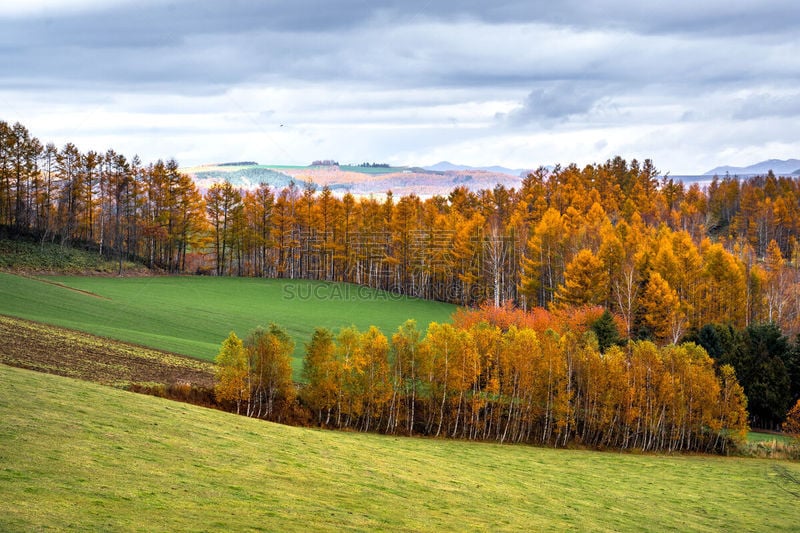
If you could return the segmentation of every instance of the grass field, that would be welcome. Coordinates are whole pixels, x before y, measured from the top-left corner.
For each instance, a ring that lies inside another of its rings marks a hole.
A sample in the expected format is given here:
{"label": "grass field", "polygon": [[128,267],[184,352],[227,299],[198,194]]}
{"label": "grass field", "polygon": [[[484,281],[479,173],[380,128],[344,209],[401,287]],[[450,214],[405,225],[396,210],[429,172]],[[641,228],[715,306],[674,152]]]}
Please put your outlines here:
{"label": "grass field", "polygon": [[269,530],[273,531],[344,530],[508,530],[797,531],[800,496],[800,464],[780,461],[694,456],[654,456],[560,450],[436,440],[397,438],[286,427],[73,380],[0,365],[0,516],[1,531],[64,530]]}
{"label": "grass field", "polygon": [[751,443],[765,443],[769,444],[773,443],[786,444],[790,444],[794,441],[789,435],[754,432],[748,432],[747,441]]}
{"label": "grass field", "polygon": [[423,331],[430,321],[447,321],[455,309],[452,305],[403,297],[354,285],[303,281],[200,277],[150,277],[128,278],[104,277],[56,277],[32,278],[0,273],[0,313],[51,324],[208,360],[215,358],[222,340],[233,330],[242,337],[255,327],[274,322],[286,328],[296,341],[294,368],[297,377],[305,342],[309,340],[315,327],[322,326],[335,329],[353,324],[362,329],[375,324],[389,337],[405,319],[414,318]]}

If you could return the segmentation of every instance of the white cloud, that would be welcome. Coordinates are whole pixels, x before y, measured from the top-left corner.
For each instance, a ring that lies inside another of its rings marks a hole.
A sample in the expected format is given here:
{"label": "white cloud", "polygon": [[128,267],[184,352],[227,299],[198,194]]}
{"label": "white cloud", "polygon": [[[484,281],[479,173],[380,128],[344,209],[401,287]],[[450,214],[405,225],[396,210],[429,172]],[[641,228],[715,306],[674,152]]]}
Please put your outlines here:
{"label": "white cloud", "polygon": [[99,9],[108,9],[134,1],[132,0],[7,0],[0,3],[0,17],[55,16],[53,15],[71,14],[92,11]]}

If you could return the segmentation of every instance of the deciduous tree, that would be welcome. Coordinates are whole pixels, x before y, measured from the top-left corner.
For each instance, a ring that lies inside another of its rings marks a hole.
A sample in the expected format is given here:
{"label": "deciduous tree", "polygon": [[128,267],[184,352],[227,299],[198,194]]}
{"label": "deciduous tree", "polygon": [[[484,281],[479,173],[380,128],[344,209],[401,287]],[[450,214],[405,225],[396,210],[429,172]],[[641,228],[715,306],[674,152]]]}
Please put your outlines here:
{"label": "deciduous tree", "polygon": [[216,358],[215,384],[214,388],[217,401],[232,401],[236,403],[237,415],[240,411],[241,404],[249,400],[250,396],[250,385],[248,381],[248,358],[242,342],[236,335],[234,331],[223,341],[221,348]]}

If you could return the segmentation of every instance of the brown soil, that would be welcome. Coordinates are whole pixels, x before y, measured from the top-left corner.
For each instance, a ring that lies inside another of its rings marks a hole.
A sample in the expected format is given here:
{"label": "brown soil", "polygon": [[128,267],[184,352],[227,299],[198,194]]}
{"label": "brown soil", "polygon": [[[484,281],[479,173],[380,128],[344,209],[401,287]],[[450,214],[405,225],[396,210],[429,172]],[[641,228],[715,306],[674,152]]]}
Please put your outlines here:
{"label": "brown soil", "polygon": [[139,384],[188,384],[204,388],[213,387],[213,364],[179,355],[155,350],[70,330],[0,315],[0,363],[124,388]]}

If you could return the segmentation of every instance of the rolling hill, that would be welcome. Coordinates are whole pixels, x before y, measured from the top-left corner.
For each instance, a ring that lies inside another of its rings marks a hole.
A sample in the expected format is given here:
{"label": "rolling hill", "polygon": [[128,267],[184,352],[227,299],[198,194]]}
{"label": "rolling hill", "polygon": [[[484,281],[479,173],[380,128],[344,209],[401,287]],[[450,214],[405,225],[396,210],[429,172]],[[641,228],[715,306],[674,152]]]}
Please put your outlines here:
{"label": "rolling hill", "polygon": [[0,491],[0,531],[64,530],[279,530],[283,531],[402,530],[416,531],[519,530],[789,531],[797,528],[798,463],[703,456],[654,456],[552,449],[324,431],[283,426],[69,379],[0,365]]}
{"label": "rolling hill", "polygon": [[357,196],[382,195],[390,190],[396,195],[415,194],[422,197],[449,194],[455,186],[464,186],[471,190],[492,189],[499,183],[509,187],[518,187],[522,179],[519,172],[501,167],[476,168],[454,165],[444,170],[397,167],[319,166],[246,165],[222,164],[181,169],[191,176],[201,189],[207,189],[213,184],[228,179],[236,188],[253,189],[263,182],[275,189],[280,189],[293,182],[300,188],[312,185],[318,188],[328,186],[335,194],[342,195],[348,192]]}
{"label": "rolling hill", "polygon": [[296,343],[293,367],[298,378],[304,346],[317,326],[337,329],[354,324],[363,330],[374,324],[390,336],[406,319],[415,318],[423,331],[431,321],[445,322],[456,309],[453,305],[405,297],[356,285],[296,280],[212,277],[105,277],[51,276],[36,278],[0,273],[0,313],[77,330],[211,361],[216,356],[221,342],[233,329],[241,338],[254,328],[274,322],[286,328]]}

